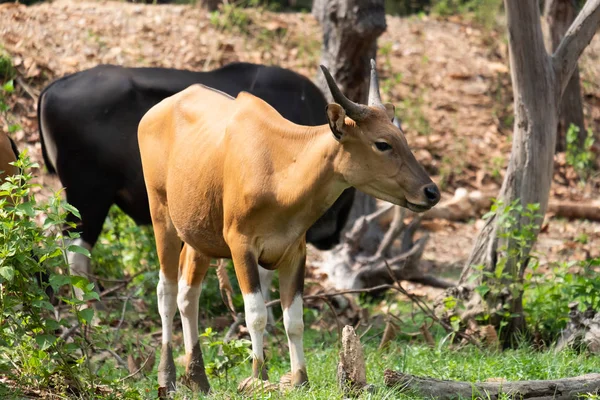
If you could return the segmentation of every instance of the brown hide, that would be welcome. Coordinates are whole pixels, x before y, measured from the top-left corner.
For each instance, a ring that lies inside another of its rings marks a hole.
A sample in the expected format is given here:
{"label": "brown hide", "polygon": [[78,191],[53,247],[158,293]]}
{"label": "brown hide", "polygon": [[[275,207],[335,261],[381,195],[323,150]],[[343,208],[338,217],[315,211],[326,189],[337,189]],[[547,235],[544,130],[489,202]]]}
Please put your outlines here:
{"label": "brown hide", "polygon": [[[197,308],[198,289],[208,267],[210,258],[231,258],[244,299],[247,323],[253,345],[253,378],[267,378],[263,363],[262,336],[266,322],[266,311],[261,293],[258,266],[279,270],[281,302],[290,348],[293,385],[301,385],[307,381],[302,345],[303,326],[301,304],[306,253],[305,232],[333,203],[347,186],[354,186],[367,193],[417,211],[429,210],[439,199],[439,191],[416,160],[399,128],[392,124],[393,109],[377,102],[370,107],[353,104],[337,95],[345,106],[334,103],[327,106],[328,125],[313,127],[296,125],[283,118],[269,104],[243,91],[234,99],[202,85],[194,85],[154,106],[141,120],[137,134],[161,271],[157,293],[163,328],[163,348],[165,352],[158,370],[159,384],[172,390],[175,386],[170,346],[174,300],[177,286],[183,291],[177,295],[188,355],[193,358],[193,342],[197,340]],[[209,385],[201,373],[195,382],[202,391],[209,391]],[[188,365],[204,365],[200,356]],[[188,245],[179,258],[182,240]],[[346,117],[346,108],[355,119]]]}
{"label": "brown hide", "polygon": [[9,138],[5,134],[0,134],[0,171],[2,171],[0,174],[0,182],[3,182],[7,176],[18,174],[18,170],[15,166],[8,164],[17,160],[17,158],[14,151]]}

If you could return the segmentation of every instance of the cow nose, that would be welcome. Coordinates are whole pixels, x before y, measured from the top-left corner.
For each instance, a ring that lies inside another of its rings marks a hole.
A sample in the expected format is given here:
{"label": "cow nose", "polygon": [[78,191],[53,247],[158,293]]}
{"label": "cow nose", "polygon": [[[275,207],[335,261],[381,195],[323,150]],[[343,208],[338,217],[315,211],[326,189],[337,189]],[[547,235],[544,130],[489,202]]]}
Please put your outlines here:
{"label": "cow nose", "polygon": [[431,206],[437,204],[440,199],[440,193],[438,188],[436,184],[432,183],[424,187],[424,193],[427,200]]}

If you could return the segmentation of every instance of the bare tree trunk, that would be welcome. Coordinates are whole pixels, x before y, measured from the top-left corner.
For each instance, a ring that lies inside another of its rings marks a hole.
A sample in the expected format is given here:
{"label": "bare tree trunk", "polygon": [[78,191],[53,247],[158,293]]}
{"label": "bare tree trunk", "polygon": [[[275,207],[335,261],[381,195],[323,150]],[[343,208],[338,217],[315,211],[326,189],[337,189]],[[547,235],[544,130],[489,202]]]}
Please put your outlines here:
{"label": "bare tree trunk", "polygon": [[[515,123],[511,157],[506,175],[498,197],[506,206],[516,202],[526,210],[529,204],[539,204],[538,213],[543,216],[546,212],[553,169],[553,156],[555,148],[559,101],[576,66],[578,58],[593,36],[600,21],[600,0],[589,0],[561,42],[553,56],[549,56],[544,47],[537,0],[504,0],[508,29],[511,74],[514,94]],[[478,236],[471,254],[461,276],[461,284],[465,285],[470,274],[477,273],[475,284],[485,284],[489,287],[504,285],[504,291],[486,294],[487,311],[493,315],[495,310],[508,311],[513,317],[508,320],[509,325],[502,329],[502,338],[506,339],[525,329],[525,322],[522,310],[522,290],[519,286],[529,259],[529,254],[540,228],[532,228],[532,235],[523,243],[519,243],[510,232],[523,232],[529,222],[528,218],[518,217],[510,227],[497,215],[489,219]],[[493,277],[500,260],[506,261],[502,270],[509,278],[496,279],[485,276],[472,267],[480,265]],[[481,307],[482,301],[470,303],[472,307]],[[536,223],[541,227],[541,218],[537,218]],[[499,323],[498,319],[491,322]]]}
{"label": "bare tree trunk", "polygon": [[[323,41],[321,63],[328,68],[340,88],[348,98],[356,102],[365,103],[367,99],[370,67],[370,58],[375,59],[377,50],[377,39],[386,29],[384,0],[314,0],[312,10],[313,15],[323,25]],[[358,217],[373,213],[376,209],[376,202],[374,198],[358,191],[346,225],[346,230],[352,227]],[[331,96],[323,76],[319,74],[317,83],[327,98],[331,100]]]}
{"label": "bare tree trunk", "polygon": [[[584,121],[579,72],[578,68],[576,68],[561,99],[557,132],[556,151],[566,151],[566,134],[570,125],[573,124],[579,128],[578,142],[580,147],[583,147],[586,136]],[[544,17],[547,25],[546,42],[546,48],[551,52],[555,51],[570,26],[574,20],[576,15],[576,7],[575,0],[545,0]]]}
{"label": "bare tree trunk", "polygon": [[217,10],[219,5],[223,3],[223,0],[201,0],[200,3],[201,7],[206,9],[209,11],[213,11]]}

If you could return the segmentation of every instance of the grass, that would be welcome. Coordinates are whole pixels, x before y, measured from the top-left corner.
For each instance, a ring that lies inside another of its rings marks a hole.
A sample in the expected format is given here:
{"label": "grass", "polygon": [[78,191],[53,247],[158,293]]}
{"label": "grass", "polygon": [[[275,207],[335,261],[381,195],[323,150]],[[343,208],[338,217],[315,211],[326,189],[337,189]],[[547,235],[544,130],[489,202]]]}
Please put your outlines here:
{"label": "grass", "polygon": [[[455,350],[438,330],[435,348],[431,348],[417,341],[395,340],[385,351],[378,351],[377,346],[382,332],[372,335],[370,331],[363,339],[367,368],[367,380],[376,387],[375,392],[362,394],[361,399],[413,399],[422,398],[415,394],[403,393],[382,386],[384,369],[391,369],[415,375],[471,382],[484,381],[491,378],[502,378],[508,380],[554,379],[600,371],[600,357],[576,353],[572,351],[555,352],[551,349],[542,353],[526,346],[517,349],[501,352],[476,348],[470,345]],[[278,392],[252,397],[270,399],[339,399],[344,398],[336,383],[336,375],[339,349],[337,333],[307,329],[305,335],[306,356],[310,387],[296,390],[283,394]],[[209,378],[213,390],[210,399],[238,399],[247,398],[237,393],[237,384],[252,373],[249,361],[230,370],[227,377]],[[271,382],[278,382],[280,377],[289,371],[288,351],[271,335],[267,352],[268,371]],[[156,397],[156,366],[148,378],[129,388],[132,397],[132,389],[146,397]],[[180,385],[175,399],[194,398],[188,389]],[[216,349],[203,346],[205,361],[209,361],[215,355]],[[182,346],[175,346],[175,358],[183,353]],[[279,325],[278,339],[285,342],[285,337]],[[184,368],[178,365],[178,378],[184,373]]]}

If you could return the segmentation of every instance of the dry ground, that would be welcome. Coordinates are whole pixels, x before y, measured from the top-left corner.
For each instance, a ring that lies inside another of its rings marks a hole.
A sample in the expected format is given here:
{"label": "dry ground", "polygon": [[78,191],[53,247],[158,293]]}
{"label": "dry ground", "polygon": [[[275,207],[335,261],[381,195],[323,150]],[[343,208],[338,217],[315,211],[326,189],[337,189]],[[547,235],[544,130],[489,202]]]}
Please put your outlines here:
{"label": "dry ground", "polygon": [[[16,119],[24,129],[13,134],[21,149],[28,148],[32,158],[42,162],[34,98],[52,79],[102,63],[111,63],[129,66],[154,66],[209,70],[233,61],[245,61],[280,65],[312,77],[316,75],[320,49],[320,28],[310,14],[269,12],[265,10],[236,11],[241,27],[234,26],[223,17],[213,16],[195,6],[173,5],[143,5],[118,2],[84,2],[61,0],[29,7],[12,4],[0,4],[0,47],[11,56],[29,93],[21,85],[9,100]],[[456,187],[497,192],[510,153],[512,125],[512,103],[506,41],[503,29],[489,31],[476,28],[464,18],[441,20],[433,18],[401,18],[387,16],[388,30],[380,39],[378,60],[382,73],[382,89],[386,98],[396,103],[411,145],[418,157],[444,188],[444,196],[449,198]],[[549,218],[536,249],[545,261],[573,260],[600,256],[600,224],[583,221],[567,221]],[[436,221],[426,224],[432,236],[424,257],[439,266],[460,265],[468,255],[481,221],[464,224]],[[596,38],[583,56],[582,75],[587,123],[597,132],[600,125],[600,91],[598,81],[600,74],[600,39]],[[565,166],[564,155],[558,155],[552,196],[556,199],[587,201],[598,198],[600,180],[597,175],[581,186],[569,167]],[[45,175],[41,177],[42,184],[57,188],[57,180]],[[9,128],[3,121],[2,130]]]}

